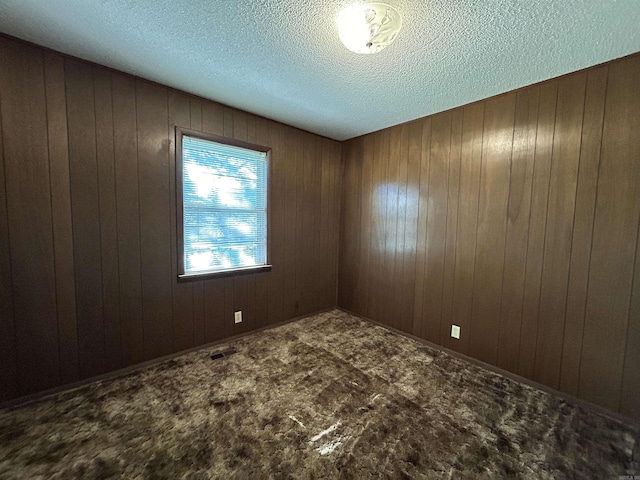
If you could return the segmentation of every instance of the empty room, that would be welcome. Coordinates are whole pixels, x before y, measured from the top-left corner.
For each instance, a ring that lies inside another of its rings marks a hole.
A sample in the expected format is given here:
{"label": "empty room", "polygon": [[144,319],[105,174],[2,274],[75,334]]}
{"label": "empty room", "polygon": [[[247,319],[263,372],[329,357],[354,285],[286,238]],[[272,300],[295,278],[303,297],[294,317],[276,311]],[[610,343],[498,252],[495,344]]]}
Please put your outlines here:
{"label": "empty room", "polygon": [[328,0],[320,2],[293,0],[0,0],[0,480],[141,478],[156,479],[318,479],[405,478],[640,479],[640,3],[636,0]]}

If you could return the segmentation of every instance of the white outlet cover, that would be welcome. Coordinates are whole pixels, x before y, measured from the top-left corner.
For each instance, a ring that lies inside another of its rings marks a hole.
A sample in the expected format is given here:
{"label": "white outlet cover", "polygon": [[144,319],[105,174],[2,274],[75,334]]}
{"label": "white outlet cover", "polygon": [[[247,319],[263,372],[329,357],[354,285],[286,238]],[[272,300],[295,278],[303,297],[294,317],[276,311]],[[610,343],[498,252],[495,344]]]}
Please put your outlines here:
{"label": "white outlet cover", "polygon": [[458,339],[460,338],[460,327],[456,325],[452,325],[451,330],[451,337]]}
{"label": "white outlet cover", "polygon": [[242,321],[242,311],[236,311],[234,314],[234,318],[235,324],[241,323]]}

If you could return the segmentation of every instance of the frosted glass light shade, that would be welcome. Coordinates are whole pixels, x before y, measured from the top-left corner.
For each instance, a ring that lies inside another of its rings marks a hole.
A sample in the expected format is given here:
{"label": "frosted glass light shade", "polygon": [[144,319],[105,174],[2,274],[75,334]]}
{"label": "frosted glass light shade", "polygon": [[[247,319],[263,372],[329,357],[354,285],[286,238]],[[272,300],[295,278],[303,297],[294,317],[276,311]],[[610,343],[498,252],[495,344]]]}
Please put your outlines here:
{"label": "frosted glass light shade", "polygon": [[339,37],[345,47],[356,53],[363,54],[377,53],[385,48],[393,42],[399,33],[402,23],[401,15],[392,7],[383,3],[354,3],[341,10],[338,16],[338,27]]}

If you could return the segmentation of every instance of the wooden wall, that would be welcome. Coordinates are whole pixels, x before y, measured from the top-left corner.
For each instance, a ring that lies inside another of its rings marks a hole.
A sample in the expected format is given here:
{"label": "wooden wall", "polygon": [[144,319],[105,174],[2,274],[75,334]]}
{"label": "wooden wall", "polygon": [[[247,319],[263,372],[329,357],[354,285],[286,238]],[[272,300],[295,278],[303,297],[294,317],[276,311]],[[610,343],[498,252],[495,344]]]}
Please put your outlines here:
{"label": "wooden wall", "polygon": [[[640,247],[638,240],[640,209],[640,54],[348,141],[343,145],[346,163],[339,276],[339,305],[352,311],[613,410],[640,418]],[[461,339],[450,338],[451,323],[461,326]]]}
{"label": "wooden wall", "polygon": [[[640,56],[636,55],[339,144],[287,126],[149,82],[0,36],[0,393],[1,401],[79,380],[325,308],[336,304],[336,277],[339,273],[339,306],[574,395],[638,418],[640,410],[640,94]],[[273,148],[271,190],[271,272],[185,283],[176,282],[174,125],[263,144]],[[339,272],[337,262],[341,191],[343,195]],[[463,328],[460,341],[449,337],[452,322]],[[243,309],[244,323],[233,325],[233,310]],[[343,180],[340,168],[341,147],[346,164]]]}
{"label": "wooden wall", "polygon": [[[341,145],[336,142],[149,82],[0,36],[0,386],[1,401],[82,379],[301,315],[335,306],[341,177]],[[271,272],[186,283],[176,282],[174,131],[176,125],[273,147],[270,207]],[[234,326],[233,310],[243,310],[244,323]]]}

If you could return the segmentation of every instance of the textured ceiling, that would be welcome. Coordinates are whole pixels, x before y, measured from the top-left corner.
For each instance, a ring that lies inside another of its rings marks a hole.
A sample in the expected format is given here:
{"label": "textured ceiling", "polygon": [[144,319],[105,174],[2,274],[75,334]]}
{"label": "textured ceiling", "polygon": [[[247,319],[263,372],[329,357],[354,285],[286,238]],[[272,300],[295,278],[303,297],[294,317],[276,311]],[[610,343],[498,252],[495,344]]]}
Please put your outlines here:
{"label": "textured ceiling", "polygon": [[338,12],[349,0],[0,0],[0,31],[45,46],[339,140],[346,139],[437,112],[639,51],[640,47],[640,0],[386,0],[403,15],[403,28],[395,43],[377,55],[357,55],[345,49],[339,41],[334,21]]}

